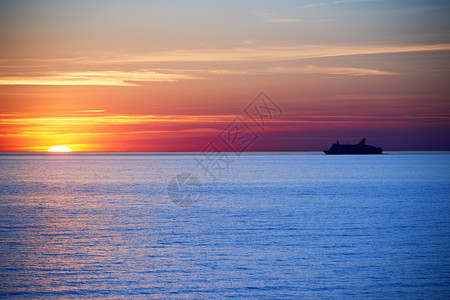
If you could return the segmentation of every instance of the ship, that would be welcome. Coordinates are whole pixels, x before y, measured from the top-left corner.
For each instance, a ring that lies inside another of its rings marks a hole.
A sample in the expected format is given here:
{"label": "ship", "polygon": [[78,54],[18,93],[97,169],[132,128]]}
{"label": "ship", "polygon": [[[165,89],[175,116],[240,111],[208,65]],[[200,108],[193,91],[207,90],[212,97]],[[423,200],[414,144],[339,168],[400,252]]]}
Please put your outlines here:
{"label": "ship", "polygon": [[329,150],[322,151],[326,154],[382,154],[382,148],[377,147],[368,145],[366,145],[366,140],[364,137],[360,142],[359,144],[340,144],[339,141],[331,146]]}

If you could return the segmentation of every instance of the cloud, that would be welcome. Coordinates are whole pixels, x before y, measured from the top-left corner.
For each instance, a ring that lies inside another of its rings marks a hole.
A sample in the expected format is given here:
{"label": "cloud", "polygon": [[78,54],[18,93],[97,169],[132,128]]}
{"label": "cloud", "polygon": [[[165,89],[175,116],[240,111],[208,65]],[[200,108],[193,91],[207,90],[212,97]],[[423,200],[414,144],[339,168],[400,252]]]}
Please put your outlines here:
{"label": "cloud", "polygon": [[165,62],[199,62],[222,61],[270,61],[291,60],[315,58],[332,57],[359,55],[384,54],[404,53],[413,52],[450,51],[450,44],[429,44],[427,45],[350,45],[346,46],[326,45],[309,45],[287,46],[263,46],[241,47],[232,49],[188,50],[181,50],[167,51],[160,53],[155,53],[144,55],[124,55],[99,58],[95,57],[81,59],[76,62],[80,64],[96,64],[103,63],[107,64],[126,63]]}
{"label": "cloud", "polygon": [[300,19],[292,18],[268,18],[264,20],[264,22],[271,23],[293,23],[302,21]]}
{"label": "cloud", "polygon": [[337,1],[333,1],[333,4],[352,3],[363,2],[375,2],[378,0],[335,0]]}
{"label": "cloud", "polygon": [[323,2],[319,2],[317,3],[313,3],[304,5],[299,8],[306,9],[320,7],[320,6],[324,6],[328,3]]}
{"label": "cloud", "polygon": [[106,111],[107,110],[81,110],[79,111],[75,111],[73,112],[88,113],[102,113]]}
{"label": "cloud", "polygon": [[184,74],[159,73],[151,71],[141,72],[102,71],[96,72],[50,72],[44,73],[34,76],[30,74],[19,76],[6,76],[0,77],[0,85],[92,85],[115,86],[133,86],[148,82],[172,82],[189,79],[200,79]]}
{"label": "cloud", "polygon": [[284,67],[268,69],[267,71],[271,73],[296,74],[326,74],[335,75],[356,76],[379,75],[399,75],[396,73],[374,69],[359,68],[351,67],[325,67],[310,65],[308,65],[304,67]]}
{"label": "cloud", "polygon": [[[128,63],[175,62],[250,61],[267,61],[290,60],[316,58],[379,54],[387,54],[417,52],[450,51],[450,44],[384,45],[348,45],[344,46],[328,45],[261,46],[256,44],[249,44],[243,47],[228,49],[210,49],[206,50],[190,49],[171,50],[144,54],[123,54],[83,57],[62,60],[36,59],[12,59],[3,61],[2,67],[19,61],[24,64],[28,63],[45,62],[50,66],[55,63],[66,65],[108,65]],[[46,76],[56,76],[61,75],[71,77],[81,78],[87,81],[90,77],[97,78],[113,78],[119,81],[124,81],[128,79],[139,79],[151,81],[173,81],[187,79],[184,74],[168,74],[149,71],[135,72],[105,71],[107,72],[89,72],[57,74],[50,73]]]}
{"label": "cloud", "polygon": [[187,69],[176,69],[177,72],[200,74],[204,76],[211,75],[251,75],[274,74],[326,74],[335,75],[356,76],[379,75],[400,75],[397,73],[375,69],[351,67],[333,67],[310,65],[298,67],[282,67],[268,68],[250,69],[246,71],[219,69],[215,70]]}
{"label": "cloud", "polygon": [[[129,138],[145,141],[153,138],[158,141],[170,139],[174,140],[186,138],[185,133],[191,133],[190,137],[194,139],[199,136],[209,137],[214,136],[224,128],[225,124],[231,121],[236,116],[226,115],[121,115],[117,114],[101,115],[74,114],[69,117],[29,117],[23,114],[2,114],[0,120],[0,137],[5,141],[0,148],[7,151],[46,151],[52,145],[64,144],[75,151],[105,151],[113,149],[132,149],[136,150],[138,146],[131,144],[127,145],[123,141]],[[154,147],[150,145],[140,150],[148,151]]]}
{"label": "cloud", "polygon": [[300,22],[301,20],[296,18],[292,18],[288,17],[280,16],[271,12],[267,10],[256,10],[253,14],[260,18],[262,22],[269,23],[291,23]]}
{"label": "cloud", "polygon": [[[68,71],[37,72],[33,67],[33,72],[25,73],[23,67],[16,72],[9,71],[0,77],[0,85],[89,85],[112,86],[135,86],[148,84],[154,82],[175,82],[187,80],[206,80],[214,76],[233,75],[239,76],[265,73],[269,72],[278,73],[329,74],[352,76],[383,75],[398,75],[398,73],[383,70],[341,66],[316,66],[310,65],[302,67],[282,68],[264,68],[262,64],[260,68],[247,68],[239,66],[233,69],[208,69],[155,68],[151,70],[140,69],[129,71],[116,71],[117,66],[130,68],[151,63],[204,62],[220,63],[229,62],[252,62],[265,63],[321,58],[383,54],[441,51],[450,51],[450,44],[406,45],[355,45],[337,46],[329,45],[263,46],[255,44],[248,44],[243,47],[228,49],[187,50],[178,50],[142,55],[114,55],[98,57],[81,57],[68,60],[55,62],[54,66],[62,70],[70,70],[84,68],[88,68],[92,71]],[[32,65],[33,61],[28,59],[26,60],[13,60],[3,61],[4,65],[20,63]],[[111,69],[104,71],[94,71],[96,68]],[[48,68],[52,68],[52,62],[47,60]]]}
{"label": "cloud", "polygon": [[82,116],[76,115],[69,117],[21,117],[20,115],[12,114],[2,114],[2,119],[0,119],[0,125],[12,125],[35,126],[41,126],[58,128],[62,127],[70,127],[77,128],[77,126],[88,125],[104,125],[143,124],[166,123],[205,123],[228,122],[233,119],[234,115],[117,115],[113,114],[109,115],[93,116]]}

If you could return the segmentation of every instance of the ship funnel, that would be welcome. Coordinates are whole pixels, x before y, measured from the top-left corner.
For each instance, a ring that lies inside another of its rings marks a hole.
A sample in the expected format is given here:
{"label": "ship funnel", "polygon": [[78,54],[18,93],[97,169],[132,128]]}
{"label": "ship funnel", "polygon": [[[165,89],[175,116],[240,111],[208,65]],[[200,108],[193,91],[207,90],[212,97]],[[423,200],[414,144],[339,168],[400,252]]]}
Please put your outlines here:
{"label": "ship funnel", "polygon": [[365,145],[365,138],[363,138],[360,142],[359,144],[364,145]]}

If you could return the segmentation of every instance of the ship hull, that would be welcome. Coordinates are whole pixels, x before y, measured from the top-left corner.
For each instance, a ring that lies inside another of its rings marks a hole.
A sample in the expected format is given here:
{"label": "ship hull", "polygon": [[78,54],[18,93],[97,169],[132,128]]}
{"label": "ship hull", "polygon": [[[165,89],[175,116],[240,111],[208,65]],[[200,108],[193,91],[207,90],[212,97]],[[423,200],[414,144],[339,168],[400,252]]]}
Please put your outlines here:
{"label": "ship hull", "polygon": [[335,151],[325,150],[323,151],[325,154],[338,155],[355,154],[361,155],[366,154],[382,154],[382,151]]}
{"label": "ship hull", "polygon": [[338,142],[334,144],[333,143],[329,150],[323,150],[324,154],[341,155],[354,154],[358,155],[367,154],[382,154],[382,148],[377,147],[368,145],[366,145],[365,140],[365,138],[361,140],[359,144],[341,144]]}

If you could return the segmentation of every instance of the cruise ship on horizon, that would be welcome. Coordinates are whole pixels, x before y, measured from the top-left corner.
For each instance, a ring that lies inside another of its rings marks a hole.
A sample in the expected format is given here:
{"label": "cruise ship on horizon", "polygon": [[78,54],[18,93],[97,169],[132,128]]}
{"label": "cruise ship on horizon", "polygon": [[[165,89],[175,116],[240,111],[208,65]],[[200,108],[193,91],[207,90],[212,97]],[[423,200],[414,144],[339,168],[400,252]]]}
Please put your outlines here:
{"label": "cruise ship on horizon", "polygon": [[367,145],[364,137],[360,142],[359,144],[340,144],[339,141],[331,146],[329,150],[322,151],[326,154],[382,154],[382,148],[377,147],[373,146]]}

